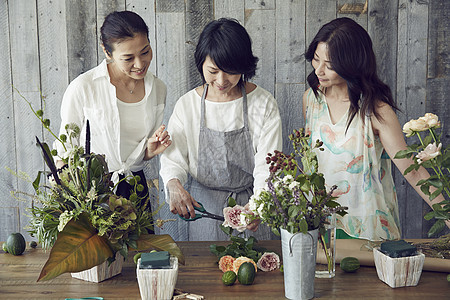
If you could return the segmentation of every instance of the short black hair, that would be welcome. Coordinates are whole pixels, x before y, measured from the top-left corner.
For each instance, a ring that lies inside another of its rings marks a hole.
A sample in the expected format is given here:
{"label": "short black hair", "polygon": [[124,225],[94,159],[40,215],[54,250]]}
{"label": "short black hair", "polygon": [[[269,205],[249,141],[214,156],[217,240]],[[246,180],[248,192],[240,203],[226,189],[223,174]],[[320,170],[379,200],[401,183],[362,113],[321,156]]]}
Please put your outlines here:
{"label": "short black hair", "polygon": [[105,49],[110,56],[114,50],[112,44],[119,41],[129,38],[133,38],[136,34],[141,33],[148,37],[148,28],[144,20],[136,13],[129,11],[114,11],[106,16],[103,24],[101,28],[101,41],[105,48]]}
{"label": "short black hair", "polygon": [[242,84],[250,79],[255,75],[258,59],[252,52],[251,40],[246,30],[237,20],[229,18],[222,18],[217,20],[212,21],[206,25],[201,34],[198,41],[195,52],[195,61],[197,68],[201,75],[204,83],[203,65],[208,55],[211,58],[220,70],[230,74],[244,74],[238,84]]}

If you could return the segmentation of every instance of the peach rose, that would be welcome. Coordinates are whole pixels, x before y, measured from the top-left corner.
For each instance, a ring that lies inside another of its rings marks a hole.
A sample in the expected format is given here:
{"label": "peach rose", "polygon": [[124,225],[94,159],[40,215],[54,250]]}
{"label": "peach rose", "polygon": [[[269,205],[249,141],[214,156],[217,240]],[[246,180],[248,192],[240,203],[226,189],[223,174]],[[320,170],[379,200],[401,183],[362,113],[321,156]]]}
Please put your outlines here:
{"label": "peach rose", "polygon": [[242,256],[237,258],[236,258],[233,264],[233,269],[236,274],[238,273],[239,268],[241,265],[242,264],[246,262],[249,262],[253,264],[255,268],[255,272],[257,272],[257,264],[251,259],[247,257]]}
{"label": "peach rose", "polygon": [[227,271],[234,271],[234,264],[235,258],[229,255],[224,255],[226,256],[222,256],[219,261],[219,269],[223,272],[225,273]]}

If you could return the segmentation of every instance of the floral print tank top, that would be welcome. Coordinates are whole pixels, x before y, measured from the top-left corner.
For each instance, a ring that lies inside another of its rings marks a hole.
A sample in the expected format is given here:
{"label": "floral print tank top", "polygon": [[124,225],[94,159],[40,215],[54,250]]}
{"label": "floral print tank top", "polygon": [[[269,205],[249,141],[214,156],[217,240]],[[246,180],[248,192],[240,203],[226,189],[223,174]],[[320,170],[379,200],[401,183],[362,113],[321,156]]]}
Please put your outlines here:
{"label": "floral print tank top", "polygon": [[401,236],[399,223],[398,204],[391,169],[391,161],[384,149],[378,136],[373,133],[370,117],[366,116],[364,121],[356,114],[346,133],[347,118],[343,117],[336,124],[332,123],[325,96],[320,92],[318,99],[310,88],[307,98],[306,123],[305,129],[311,136],[311,141],[322,140],[324,151],[316,151],[319,164],[319,172],[324,174],[328,188],[334,185],[338,186],[333,195],[338,196],[337,201],[342,205],[348,207],[348,214],[343,217],[337,215],[337,226],[351,236],[375,241],[397,239]]}

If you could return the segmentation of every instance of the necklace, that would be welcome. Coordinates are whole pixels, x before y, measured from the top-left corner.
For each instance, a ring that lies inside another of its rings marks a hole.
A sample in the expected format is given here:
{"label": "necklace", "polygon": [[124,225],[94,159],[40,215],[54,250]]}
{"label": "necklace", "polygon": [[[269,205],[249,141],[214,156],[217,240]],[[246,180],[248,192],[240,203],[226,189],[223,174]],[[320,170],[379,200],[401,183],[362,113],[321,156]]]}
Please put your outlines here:
{"label": "necklace", "polygon": [[121,79],[120,82],[122,83],[126,90],[128,90],[130,94],[134,94],[133,93],[137,85],[137,81],[138,80],[134,79],[134,85],[132,89],[129,89],[123,81]]}

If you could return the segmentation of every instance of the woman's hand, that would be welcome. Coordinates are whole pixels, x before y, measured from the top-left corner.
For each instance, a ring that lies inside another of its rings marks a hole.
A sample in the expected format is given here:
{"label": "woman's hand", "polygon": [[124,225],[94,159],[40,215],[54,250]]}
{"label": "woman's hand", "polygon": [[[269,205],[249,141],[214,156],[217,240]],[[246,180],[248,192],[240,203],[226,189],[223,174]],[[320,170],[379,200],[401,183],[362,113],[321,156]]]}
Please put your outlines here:
{"label": "woman's hand", "polygon": [[258,229],[259,225],[261,222],[261,220],[260,219],[256,219],[254,220],[249,224],[248,224],[246,228],[249,230],[253,231],[254,232]]}
{"label": "woman's hand", "polygon": [[[257,218],[259,219],[254,219],[251,223],[247,225],[246,229],[250,230],[254,232],[258,229],[260,222],[261,224],[261,219]],[[246,209],[250,211],[249,204],[248,202],[244,207]]]}
{"label": "woman's hand", "polygon": [[183,187],[178,179],[172,179],[167,183],[167,187],[169,192],[170,210],[173,214],[177,214],[185,218],[195,218],[195,213],[194,206],[201,207],[197,202]]}
{"label": "woman's hand", "polygon": [[159,154],[163,152],[171,145],[172,141],[170,140],[170,136],[166,130],[165,129],[165,125],[161,125],[155,132],[148,140],[147,142],[147,146],[145,155],[144,160],[148,160]]}

